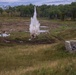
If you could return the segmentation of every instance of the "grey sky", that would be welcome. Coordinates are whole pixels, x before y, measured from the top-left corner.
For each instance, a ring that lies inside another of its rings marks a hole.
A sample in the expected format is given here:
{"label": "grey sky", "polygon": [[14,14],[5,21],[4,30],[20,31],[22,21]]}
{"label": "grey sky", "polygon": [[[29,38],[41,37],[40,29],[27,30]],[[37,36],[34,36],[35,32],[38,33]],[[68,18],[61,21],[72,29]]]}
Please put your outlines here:
{"label": "grey sky", "polygon": [[48,4],[46,5],[54,4],[58,5],[59,4],[68,4],[72,2],[76,2],[76,0],[0,0],[0,5],[1,3],[5,3],[5,2],[10,4],[14,3],[12,4],[19,4],[17,3],[21,4],[19,3],[24,4],[30,4],[31,3],[37,5]]}

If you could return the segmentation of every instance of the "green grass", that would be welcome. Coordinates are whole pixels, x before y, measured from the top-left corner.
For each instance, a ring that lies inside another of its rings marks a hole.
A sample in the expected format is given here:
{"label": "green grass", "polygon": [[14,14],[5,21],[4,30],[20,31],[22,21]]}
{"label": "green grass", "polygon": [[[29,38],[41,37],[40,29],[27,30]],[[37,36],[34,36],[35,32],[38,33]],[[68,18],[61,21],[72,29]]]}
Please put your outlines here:
{"label": "green grass", "polygon": [[[21,32],[12,32],[10,37],[6,38],[3,39],[7,39],[15,41],[19,41],[22,40],[26,42],[24,43],[14,43],[16,42],[11,43],[7,43],[1,42],[1,39],[0,42],[0,75],[76,75],[76,53],[70,53],[67,51],[66,51],[65,47],[64,40],[75,39],[76,37],[76,32],[75,23],[74,21],[68,22],[70,21],[64,21],[64,22],[57,20],[58,21],[54,20],[47,20],[45,21],[50,23],[49,24],[53,23],[56,24],[54,23],[61,25],[58,28],[51,30],[50,31],[48,34],[43,34],[39,35],[39,37],[38,38],[33,40],[29,42],[29,40],[28,40],[30,36],[29,33]],[[50,44],[46,41],[51,41],[53,40],[56,42],[53,42]],[[44,44],[43,42],[47,42],[47,43]],[[25,19],[21,19],[22,21]],[[45,22],[44,20],[41,22]],[[70,24],[70,28],[69,26]],[[38,43],[39,42],[41,43]]]}
{"label": "green grass", "polygon": [[63,43],[59,43],[54,44],[50,45],[51,44],[43,45],[44,44],[40,45],[18,45],[7,47],[1,47],[0,52],[0,75],[15,75],[13,74],[20,75],[47,75],[45,74],[51,75],[49,74],[53,75],[51,74],[55,75],[53,74],[58,75],[62,75],[60,74],[64,75],[65,73],[65,75],[69,74],[70,75],[74,75],[76,74],[75,69],[76,71],[76,63],[75,65],[76,59],[76,54],[74,53],[72,54],[66,51],[64,46]]}

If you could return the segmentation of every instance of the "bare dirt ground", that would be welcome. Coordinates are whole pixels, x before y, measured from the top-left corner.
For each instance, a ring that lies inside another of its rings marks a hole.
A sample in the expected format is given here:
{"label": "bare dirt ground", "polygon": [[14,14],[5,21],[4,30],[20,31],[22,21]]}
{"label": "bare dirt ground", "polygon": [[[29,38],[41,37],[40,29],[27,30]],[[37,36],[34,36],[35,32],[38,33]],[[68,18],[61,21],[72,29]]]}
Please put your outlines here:
{"label": "bare dirt ground", "polygon": [[0,31],[10,31],[8,32],[13,31],[23,31],[28,30],[29,24],[30,23],[26,21],[24,22],[20,22],[22,21],[18,22],[14,22],[10,23],[8,22],[0,23],[1,29],[0,27]]}
{"label": "bare dirt ground", "polygon": [[[17,19],[11,18],[6,18],[8,19],[4,18],[0,21],[0,32],[3,31],[13,32],[14,31],[28,31],[29,30],[30,20],[31,19],[19,18],[15,18]],[[39,21],[42,27],[43,26],[48,26],[50,28],[48,29],[53,29],[59,27],[60,25],[56,23],[51,22],[53,23],[50,22],[52,21],[43,20],[39,20]],[[0,17],[0,19],[1,19],[1,18]]]}

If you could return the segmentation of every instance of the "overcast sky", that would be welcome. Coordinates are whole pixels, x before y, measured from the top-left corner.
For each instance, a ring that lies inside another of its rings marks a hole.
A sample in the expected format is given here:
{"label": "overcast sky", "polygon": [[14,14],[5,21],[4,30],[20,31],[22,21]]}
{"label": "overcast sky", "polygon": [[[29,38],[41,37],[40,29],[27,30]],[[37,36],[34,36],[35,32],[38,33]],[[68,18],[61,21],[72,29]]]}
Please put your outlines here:
{"label": "overcast sky", "polygon": [[0,5],[4,4],[5,5],[13,5],[11,4],[15,5],[18,4],[16,5],[20,4],[18,5],[22,4],[26,4],[25,5],[32,3],[31,4],[39,5],[46,4],[48,5],[53,4],[59,5],[57,4],[70,4],[72,2],[76,2],[76,0],[0,0]]}

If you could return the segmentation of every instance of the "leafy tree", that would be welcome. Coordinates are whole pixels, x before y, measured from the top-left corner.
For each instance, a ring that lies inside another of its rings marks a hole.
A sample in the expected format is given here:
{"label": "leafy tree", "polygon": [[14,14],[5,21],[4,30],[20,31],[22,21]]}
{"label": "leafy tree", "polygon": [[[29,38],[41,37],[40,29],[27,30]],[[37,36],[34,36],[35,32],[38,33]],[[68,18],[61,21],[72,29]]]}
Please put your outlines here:
{"label": "leafy tree", "polygon": [[76,16],[76,2],[71,3],[71,7],[70,5],[71,9],[71,14],[72,20],[75,20]]}
{"label": "leafy tree", "polygon": [[2,16],[3,11],[2,7],[1,9],[0,7],[0,13]]}
{"label": "leafy tree", "polygon": [[[44,5],[46,4],[39,6],[37,6],[37,10],[38,14],[37,13],[38,17],[46,17],[50,19],[58,19],[65,20],[69,18],[73,19],[71,20],[76,20],[76,2],[72,2],[74,3],[63,5]],[[1,16],[3,12],[3,11],[7,12],[9,16],[14,16],[25,17],[29,17],[33,16],[34,9],[34,5],[31,4],[27,5],[26,6],[24,5],[16,6],[12,7],[10,6],[3,10],[1,7],[0,10]]]}

